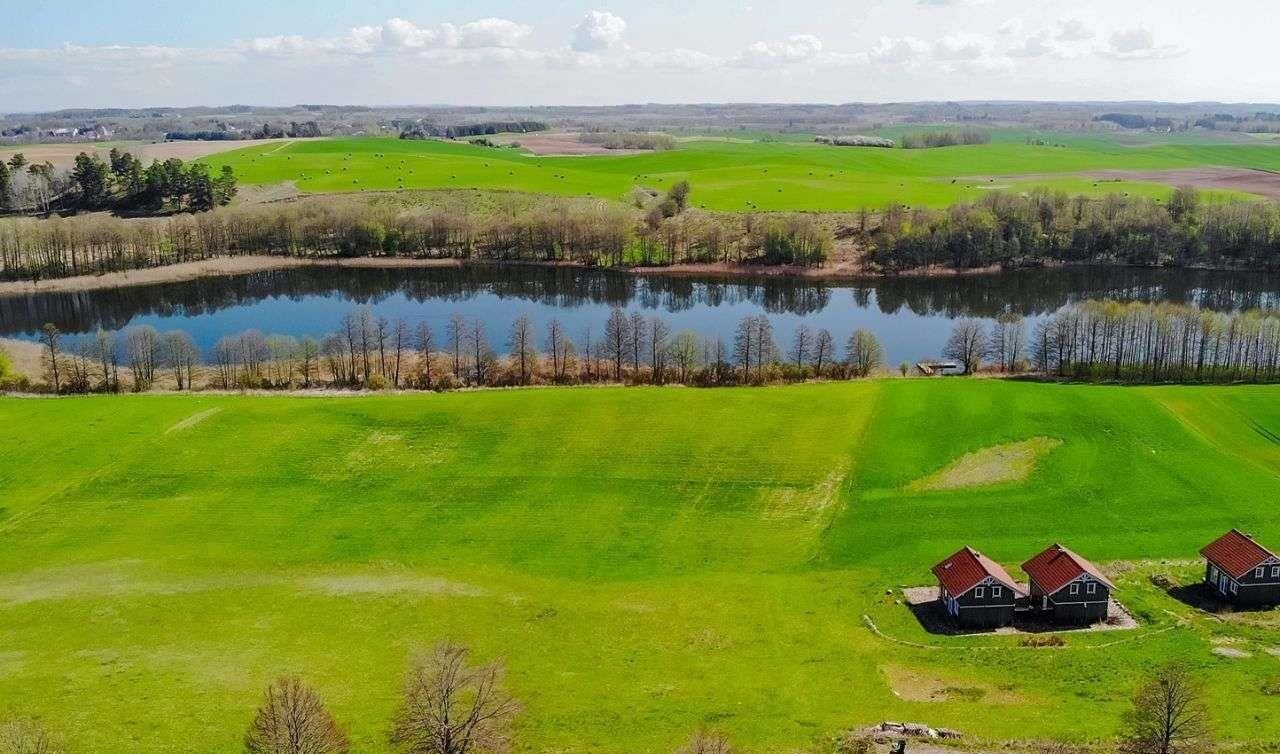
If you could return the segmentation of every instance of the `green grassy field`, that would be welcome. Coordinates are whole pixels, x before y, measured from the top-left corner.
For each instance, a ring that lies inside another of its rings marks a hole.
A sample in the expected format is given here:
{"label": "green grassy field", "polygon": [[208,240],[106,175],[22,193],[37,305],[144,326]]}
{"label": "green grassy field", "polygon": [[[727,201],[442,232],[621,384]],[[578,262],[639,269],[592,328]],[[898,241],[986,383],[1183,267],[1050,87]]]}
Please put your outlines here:
{"label": "green grassy field", "polygon": [[[1157,197],[1167,196],[1170,186],[1140,181],[1095,181],[1075,173],[1103,169],[1156,169],[1219,166],[1280,170],[1280,147],[1258,143],[1214,143],[1204,140],[1176,139],[1170,142],[1132,143],[1113,138],[1052,135],[1048,146],[1027,145],[1025,131],[999,132],[992,144],[920,150],[827,147],[810,143],[685,140],[674,151],[616,156],[535,157],[512,149],[485,148],[462,143],[371,138],[319,140],[251,147],[205,158],[212,166],[231,164],[244,184],[267,185],[289,181],[308,193],[457,188],[500,189],[559,195],[625,199],[636,185],[661,189],[685,178],[693,184],[693,203],[713,210],[852,210],[898,202],[914,206],[942,206],[979,196],[995,187],[1017,192],[1041,185],[1081,194],[1126,193]],[[1206,192],[1209,201],[1250,196],[1226,191]],[[1024,179],[987,178],[981,176],[1028,176]]]}
{"label": "green grassy field", "polygon": [[[76,752],[234,752],[267,681],[294,672],[316,685],[351,732],[355,752],[380,752],[408,654],[445,637],[471,644],[481,658],[505,657],[510,688],[525,705],[516,736],[520,752],[670,752],[700,724],[721,728],[750,752],[799,750],[850,726],[901,718],[961,729],[973,740],[1108,738],[1116,733],[1134,683],[1145,670],[1169,659],[1186,659],[1206,682],[1218,734],[1253,751],[1280,736],[1279,612],[1212,619],[1151,586],[1152,574],[1194,582],[1198,547],[1233,525],[1280,544],[1280,445],[1280,390],[1272,387],[1135,389],[980,381],[885,380],[761,389],[558,389],[350,398],[159,396],[0,401],[0,716],[39,716]],[[930,565],[967,543],[1013,567],[1055,539],[1114,569],[1123,600],[1143,623],[1137,630],[1069,634],[1064,649],[1031,649],[1012,636],[943,637],[927,634],[888,590],[930,582]],[[1061,440],[1025,481],[939,492],[911,492],[906,487],[973,450],[1038,437]],[[1223,644],[1249,654],[1237,659],[1213,654]]]}

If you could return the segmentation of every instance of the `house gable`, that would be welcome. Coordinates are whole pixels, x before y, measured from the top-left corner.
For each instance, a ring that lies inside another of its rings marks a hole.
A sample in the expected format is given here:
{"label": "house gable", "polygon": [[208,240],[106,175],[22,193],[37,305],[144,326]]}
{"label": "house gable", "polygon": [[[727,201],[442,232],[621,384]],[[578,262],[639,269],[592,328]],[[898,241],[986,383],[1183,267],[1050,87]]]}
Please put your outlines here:
{"label": "house gable", "polygon": [[[1045,592],[1047,596],[1056,603],[1069,602],[1098,602],[1108,600],[1110,596],[1110,585],[1088,573],[1083,573],[1064,584],[1055,592]],[[1072,593],[1072,585],[1078,585],[1076,592]],[[1089,591],[1090,584],[1094,587],[1093,592]]]}

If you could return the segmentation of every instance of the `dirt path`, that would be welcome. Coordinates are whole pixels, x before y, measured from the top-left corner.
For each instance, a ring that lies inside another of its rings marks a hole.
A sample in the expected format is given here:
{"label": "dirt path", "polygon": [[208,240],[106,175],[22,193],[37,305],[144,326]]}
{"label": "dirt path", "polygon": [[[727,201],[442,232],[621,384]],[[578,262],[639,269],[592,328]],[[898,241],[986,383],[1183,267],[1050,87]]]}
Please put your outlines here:
{"label": "dirt path", "polygon": [[[32,164],[48,161],[59,167],[69,167],[79,153],[86,152],[106,158],[111,148],[116,147],[133,154],[145,163],[176,157],[183,160],[192,160],[211,155],[243,148],[279,143],[279,140],[247,139],[243,140],[209,141],[137,142],[81,142],[8,146],[0,148],[0,159],[8,159],[12,154],[21,152]],[[295,140],[286,140],[278,149],[290,144]]]}

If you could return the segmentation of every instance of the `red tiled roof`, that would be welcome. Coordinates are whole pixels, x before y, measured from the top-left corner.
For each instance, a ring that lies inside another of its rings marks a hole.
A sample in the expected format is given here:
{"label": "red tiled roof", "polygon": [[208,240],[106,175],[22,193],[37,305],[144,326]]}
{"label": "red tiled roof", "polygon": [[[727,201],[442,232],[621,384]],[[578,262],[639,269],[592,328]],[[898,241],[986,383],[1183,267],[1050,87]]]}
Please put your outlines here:
{"label": "red tiled roof", "polygon": [[1199,551],[1202,555],[1235,578],[1240,578],[1267,560],[1277,556],[1258,543],[1250,536],[1236,529],[1233,529]]}
{"label": "red tiled roof", "polygon": [[1054,544],[1022,565],[1022,568],[1035,583],[1048,595],[1052,595],[1082,575],[1087,574],[1113,590],[1115,586],[1091,563],[1070,550],[1058,544]]}
{"label": "red tiled roof", "polygon": [[951,595],[956,596],[964,594],[988,577],[994,578],[1016,594],[1025,596],[1026,592],[1016,583],[998,563],[967,546],[932,568],[932,572]]}

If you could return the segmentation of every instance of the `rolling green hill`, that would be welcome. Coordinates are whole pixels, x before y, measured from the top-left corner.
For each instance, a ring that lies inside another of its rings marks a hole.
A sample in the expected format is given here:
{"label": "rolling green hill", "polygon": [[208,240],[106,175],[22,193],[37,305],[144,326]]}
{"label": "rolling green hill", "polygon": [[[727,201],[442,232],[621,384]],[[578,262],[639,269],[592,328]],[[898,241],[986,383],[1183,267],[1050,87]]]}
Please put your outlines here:
{"label": "rolling green hill", "polygon": [[[80,752],[239,751],[240,737],[267,681],[296,672],[317,686],[350,730],[357,752],[380,752],[406,658],[412,650],[449,637],[509,663],[509,686],[526,706],[517,731],[519,751],[610,752],[669,751],[701,724],[722,728],[749,751],[799,748],[850,726],[901,718],[960,728],[974,740],[1107,738],[1115,733],[1137,675],[1170,658],[1186,659],[1205,677],[1220,735],[1249,745],[1280,738],[1280,667],[1268,651],[1280,645],[1280,613],[1214,620],[1152,586],[1153,574],[1193,583],[1197,548],[1232,525],[1278,543],[1280,393],[1269,387],[1132,389],[974,381],[888,380],[761,389],[557,389],[353,398],[146,396],[0,402],[0,715],[36,716]],[[897,587],[930,583],[930,565],[967,543],[1011,567],[1055,540],[1109,564],[1140,629],[1068,634],[1065,649],[1031,649],[1012,636],[931,636],[898,601]],[[1023,481],[928,492],[911,485],[968,454],[1041,436],[1059,441]],[[1227,659],[1212,652],[1227,643],[1249,656]]]}
{"label": "rolling green hill", "polygon": [[[329,139],[256,146],[205,158],[211,165],[231,164],[244,184],[275,184],[290,181],[302,192],[316,193],[455,188],[477,188],[625,200],[636,185],[659,189],[687,179],[694,187],[693,203],[715,210],[855,210],[862,207],[878,208],[892,202],[935,207],[974,198],[996,188],[1020,192],[1041,185],[1090,196],[1118,192],[1164,197],[1170,187],[1156,182],[1096,180],[1079,173],[1105,169],[1147,170],[1220,166],[1280,170],[1280,147],[1267,144],[1222,144],[1180,139],[1168,143],[1134,144],[1106,138],[1055,135],[1047,146],[1028,145],[1024,132],[1008,132],[990,144],[919,150],[831,147],[808,143],[746,142],[712,139],[685,141],[675,150],[642,155],[537,157],[515,150],[481,147],[464,143],[380,138]],[[1240,198],[1235,192],[1208,192],[1209,199]]]}

